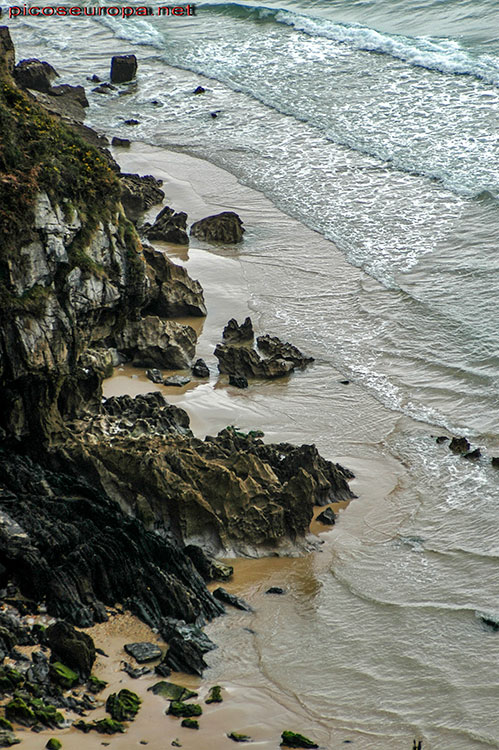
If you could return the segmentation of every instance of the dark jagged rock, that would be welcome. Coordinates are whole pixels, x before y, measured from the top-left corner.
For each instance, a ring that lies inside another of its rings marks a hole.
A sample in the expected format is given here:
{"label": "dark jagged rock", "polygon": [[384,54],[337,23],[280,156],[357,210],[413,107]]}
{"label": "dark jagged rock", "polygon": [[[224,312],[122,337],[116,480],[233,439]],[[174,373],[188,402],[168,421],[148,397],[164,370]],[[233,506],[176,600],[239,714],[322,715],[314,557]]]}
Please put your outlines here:
{"label": "dark jagged rock", "polygon": [[191,369],[191,371],[194,377],[203,378],[210,378],[210,372],[204,360],[200,358],[194,364]]}
{"label": "dark jagged rock", "polygon": [[460,454],[464,454],[469,452],[471,447],[469,442],[466,438],[462,437],[458,438],[459,437],[453,437],[449,445],[450,450],[455,453]]}
{"label": "dark jagged rock", "polygon": [[152,241],[157,240],[176,244],[187,245],[189,241],[186,230],[187,214],[184,212],[175,213],[175,211],[166,205],[158,214],[153,225],[145,231],[145,235],[147,239]]}
{"label": "dark jagged rock", "polygon": [[463,454],[463,458],[469,460],[477,460],[482,456],[480,448],[477,448],[475,449]]}
{"label": "dark jagged rock", "polygon": [[155,644],[148,642],[136,642],[123,645],[125,650],[130,655],[134,657],[139,664],[146,663],[159,659],[162,654],[161,648]]}
{"label": "dark jagged rock", "polygon": [[135,55],[132,54],[128,55],[112,56],[110,78],[113,83],[123,83],[131,81],[136,76],[137,68],[137,59]]}
{"label": "dark jagged rock", "polygon": [[163,384],[163,375],[160,370],[154,368],[152,369],[148,369],[146,372],[146,377],[154,383],[157,384]]}
{"label": "dark jagged rock", "polygon": [[193,280],[182,266],[175,264],[163,253],[145,244],[144,249],[144,255],[147,265],[149,285],[144,313],[166,317],[193,316],[206,316],[206,309],[202,287],[197,280]]}
{"label": "dark jagged rock", "polygon": [[128,126],[135,126],[141,123],[140,122],[138,119],[131,118],[124,121],[124,124]]}
{"label": "dark jagged rock", "polygon": [[137,694],[127,689],[123,689],[116,693],[109,695],[106,701],[106,710],[114,720],[119,722],[126,721],[132,721],[138,712],[142,701]]}
{"label": "dark jagged rock", "polygon": [[301,734],[286,730],[282,733],[281,738],[281,746],[296,748],[318,748],[319,746],[311,740]]}
{"label": "dark jagged rock", "polygon": [[[10,518],[10,526],[0,525],[0,561],[26,596],[45,601],[49,614],[66,618],[80,626],[86,627],[106,618],[104,603],[110,606],[120,601],[154,628],[160,625],[162,615],[181,617],[192,622],[199,617],[210,619],[222,611],[222,607],[207,591],[203,581],[175,542],[146,531],[140,521],[123,515],[118,506],[104,494],[86,484],[82,478],[43,470],[27,458],[11,456],[0,450],[0,511],[4,518]],[[79,632],[77,640],[66,623],[57,623],[45,630],[49,645],[59,660],[88,678],[94,654],[89,636]],[[51,494],[37,495],[31,488],[44,478]]]}
{"label": "dark jagged rock", "polygon": [[60,621],[49,626],[45,633],[46,641],[51,650],[51,658],[53,662],[60,661],[71,669],[74,669],[82,679],[88,679],[91,673],[92,667],[96,657],[93,639],[87,633],[79,632],[71,624]]}
{"label": "dark jagged rock", "polygon": [[499,468],[499,457],[492,457],[491,460],[491,465],[495,468]]}
{"label": "dark jagged rock", "polygon": [[178,376],[172,376],[168,377],[163,380],[163,384],[166,386],[183,387],[191,382],[189,377],[177,375]]}
{"label": "dark jagged rock", "polygon": [[248,387],[248,381],[246,377],[242,375],[229,375],[229,385],[231,385],[238,388],[243,389]]}
{"label": "dark jagged rock", "polygon": [[163,677],[168,677],[170,676],[172,671],[170,667],[169,667],[163,662],[162,662],[154,668],[154,671],[158,676]]}
{"label": "dark jagged rock", "polygon": [[230,319],[224,329],[222,335],[223,340],[228,343],[236,343],[253,340],[254,334],[252,322],[250,317],[247,317],[240,326],[234,318]]}
{"label": "dark jagged rock", "polygon": [[163,189],[161,191],[162,181],[155,178],[149,175],[145,176],[139,176],[138,174],[124,173],[121,176],[121,200],[126,214],[129,219],[134,222],[138,221],[142,213],[150,209],[153,205],[161,203],[164,199],[165,195]]}
{"label": "dark jagged rock", "polygon": [[137,367],[165,369],[180,369],[188,367],[194,354],[197,335],[192,327],[168,320],[163,320],[156,316],[148,316],[136,321],[127,321],[122,331],[117,335],[116,340],[118,350],[131,360],[133,365]]}
{"label": "dark jagged rock", "polygon": [[165,618],[160,631],[163,637],[168,643],[168,650],[162,663],[169,667],[174,671],[197,675],[201,676],[207,665],[203,658],[204,654],[217,647],[197,626],[187,625],[181,621],[169,620]]}
{"label": "dark jagged rock", "polygon": [[206,89],[203,87],[201,86],[199,86],[192,92],[197,95],[204,93],[205,93]]}
{"label": "dark jagged rock", "polygon": [[317,521],[325,525],[334,525],[336,521],[336,515],[331,508],[328,508],[317,516]]}
{"label": "dark jagged rock", "polygon": [[253,609],[243,599],[226,591],[223,587],[219,587],[213,591],[213,596],[224,603],[229,605],[240,610],[248,612],[253,612]]}
{"label": "dark jagged rock", "polygon": [[116,87],[111,84],[104,82],[92,89],[92,92],[95,93],[107,95],[110,95],[112,91],[116,91]]}
{"label": "dark jagged rock", "polygon": [[237,243],[242,240],[244,231],[241,220],[237,214],[231,211],[227,211],[219,214],[210,216],[193,223],[190,230],[190,235],[199,239],[214,242],[221,242],[231,244]]}
{"label": "dark jagged rock", "polygon": [[188,414],[183,410],[166,402],[162,394],[157,392],[132,396],[127,395],[107,398],[102,405],[102,435],[106,434],[111,429],[115,433],[129,434],[131,426],[134,425],[135,434],[161,434],[166,435],[173,432],[188,435],[192,434],[189,428],[190,420]]}
{"label": "dark jagged rock", "polygon": [[207,555],[201,547],[194,545],[189,545],[184,548],[184,553],[189,556],[197,570],[206,581],[222,580],[225,581],[230,579],[233,574],[233,567],[226,564]]}
{"label": "dark jagged rock", "polygon": [[25,89],[31,89],[47,93],[51,90],[52,83],[59,75],[55,69],[48,63],[34,58],[22,60],[16,65],[13,72],[15,80],[18,86]]}
{"label": "dark jagged rock", "polygon": [[111,145],[115,147],[128,148],[130,147],[131,143],[129,139],[123,138],[121,138],[116,136],[112,138]]}
{"label": "dark jagged rock", "polygon": [[291,361],[295,367],[303,368],[307,365],[314,361],[314,357],[308,357],[301,352],[298,348],[291,344],[282,342],[278,337],[274,337],[267,335],[257,337],[257,347],[264,353],[266,357],[273,358],[277,357],[287,361]]}
{"label": "dark jagged rock", "polygon": [[90,105],[86,96],[84,87],[79,85],[78,86],[74,86],[67,84],[63,84],[51,88],[49,92],[50,96],[64,97],[68,100],[71,99],[78,103],[81,107],[85,108]]}
{"label": "dark jagged rock", "polygon": [[265,593],[267,594],[284,595],[286,592],[286,590],[280,587],[274,586],[266,590]]}
{"label": "dark jagged rock", "polygon": [[139,679],[147,674],[151,674],[151,669],[146,667],[138,668],[133,668],[130,664],[126,662],[122,662],[123,666],[120,668],[124,671],[133,679]]}
{"label": "dark jagged rock", "polygon": [[147,689],[157,695],[159,695],[166,700],[184,702],[194,697],[197,697],[198,693],[180,685],[165,681],[161,681]]}

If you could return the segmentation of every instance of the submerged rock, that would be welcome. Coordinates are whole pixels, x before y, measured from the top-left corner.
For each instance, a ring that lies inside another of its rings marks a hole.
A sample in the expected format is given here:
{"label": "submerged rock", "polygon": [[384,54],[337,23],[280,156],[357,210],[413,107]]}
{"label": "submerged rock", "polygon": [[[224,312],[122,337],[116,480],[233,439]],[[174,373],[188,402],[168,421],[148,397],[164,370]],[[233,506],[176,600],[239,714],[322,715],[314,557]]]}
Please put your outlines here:
{"label": "submerged rock", "polygon": [[213,591],[213,596],[224,603],[229,605],[240,610],[250,612],[254,612],[250,605],[246,603],[243,599],[226,591],[223,587],[219,587]]}
{"label": "submerged rock", "polygon": [[200,716],[202,713],[202,707],[198,704],[188,704],[181,701],[177,701],[173,700],[168,708],[167,713],[178,717],[189,717]]}
{"label": "submerged rock", "polygon": [[203,378],[210,378],[210,372],[204,360],[200,358],[194,364],[191,369],[192,373],[194,377]]}
{"label": "submerged rock", "polygon": [[155,644],[148,642],[135,642],[133,643],[125,644],[124,648],[127,653],[135,658],[136,661],[141,664],[153,661],[159,659],[162,654],[162,650]]}
{"label": "submerged rock", "polygon": [[215,242],[221,242],[231,244],[237,243],[242,240],[244,231],[241,220],[237,214],[231,211],[227,211],[219,214],[210,216],[193,223],[190,230],[190,234],[198,239]]}
{"label": "submerged rock", "polygon": [[463,454],[469,452],[471,447],[469,442],[466,438],[462,437],[458,438],[459,437],[453,437],[449,445],[450,450],[455,453]]}
{"label": "submerged rock", "polygon": [[231,385],[238,388],[243,389],[248,387],[248,382],[247,378],[242,375],[229,375],[229,385]]}
{"label": "submerged rock", "polygon": [[251,737],[247,735],[240,733],[235,732],[231,732],[227,734],[227,737],[236,742],[249,742],[251,741]]}
{"label": "submerged rock", "polygon": [[247,317],[240,326],[234,318],[230,319],[224,329],[222,335],[223,340],[229,343],[236,343],[253,340],[254,334],[252,322],[250,317]]}
{"label": "submerged rock", "polygon": [[180,685],[166,681],[162,681],[148,688],[148,691],[150,691],[157,695],[159,695],[167,700],[184,702],[190,698],[197,697],[198,693]]}
{"label": "submerged rock", "polygon": [[199,723],[196,719],[190,718],[184,718],[181,723],[181,726],[187,728],[198,730],[199,728]]}
{"label": "submerged rock", "polygon": [[476,460],[480,458],[482,454],[480,448],[475,449],[463,454],[463,458],[469,460]]}
{"label": "submerged rock", "polygon": [[267,594],[284,595],[286,592],[286,590],[280,587],[274,586],[266,590],[265,593]]}
{"label": "submerged rock", "polygon": [[314,361],[314,357],[308,357],[301,352],[297,347],[287,342],[282,342],[278,337],[267,335],[257,337],[257,347],[268,357],[273,358],[277,357],[293,363],[294,367],[298,367],[302,369]]}
{"label": "submerged rock", "polygon": [[491,460],[491,465],[495,468],[499,468],[499,457],[492,457]]}
{"label": "submerged rock", "polygon": [[184,376],[177,375],[168,377],[163,380],[163,384],[166,386],[183,387],[191,382],[191,378]]}
{"label": "submerged rock", "polygon": [[208,695],[205,700],[205,703],[209,704],[214,703],[220,703],[224,701],[221,694],[221,686],[217,685],[211,687]]}

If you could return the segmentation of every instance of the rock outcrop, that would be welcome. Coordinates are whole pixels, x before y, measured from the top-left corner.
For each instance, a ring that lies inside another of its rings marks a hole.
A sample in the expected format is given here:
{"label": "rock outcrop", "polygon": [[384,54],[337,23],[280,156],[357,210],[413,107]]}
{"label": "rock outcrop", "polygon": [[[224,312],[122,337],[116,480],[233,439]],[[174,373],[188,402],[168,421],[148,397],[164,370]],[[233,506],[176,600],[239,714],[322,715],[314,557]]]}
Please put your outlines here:
{"label": "rock outcrop", "polygon": [[149,280],[149,286],[147,292],[147,299],[144,314],[150,314],[162,317],[199,316],[205,316],[207,312],[202,288],[198,281],[191,279],[185,268],[172,262],[164,253],[145,244],[144,249],[144,256],[146,261]]}
{"label": "rock outcrop", "polygon": [[123,83],[132,81],[136,74],[138,65],[136,56],[132,54],[127,55],[113,56],[111,62],[110,80],[114,83]]}
{"label": "rock outcrop", "polygon": [[142,176],[137,174],[125,173],[121,173],[121,199],[127,218],[133,222],[137,222],[141,216],[143,212],[148,210],[154,205],[161,203],[164,199],[165,195],[163,189],[161,191],[162,181],[157,179],[150,175]]}
{"label": "rock outcrop", "polygon": [[165,206],[158,214],[153,225],[145,230],[145,237],[150,241],[158,240],[170,243],[186,245],[190,242],[186,231],[187,215],[184,211],[176,213],[170,207]]}
{"label": "rock outcrop", "polygon": [[146,368],[181,369],[188,366],[195,352],[196,334],[193,328],[168,320],[163,320],[156,316],[148,316],[137,321],[127,321],[121,332],[116,337],[117,348],[132,360],[134,366]]}
{"label": "rock outcrop", "polygon": [[193,223],[190,230],[191,236],[204,240],[212,242],[221,242],[231,244],[239,243],[242,240],[244,231],[241,220],[237,214],[231,211],[227,211],[219,214],[210,216]]}
{"label": "rock outcrop", "polygon": [[259,336],[257,340],[259,349],[268,356],[263,357],[253,348],[223,344],[217,345],[214,353],[219,362],[219,372],[235,376],[266,378],[271,379],[286,376],[298,367],[302,369],[315,360],[311,357],[304,356],[294,345],[280,341],[277,337],[266,336]]}
{"label": "rock outcrop", "polygon": [[13,72],[15,81],[19,87],[26,89],[30,89],[48,93],[51,89],[52,83],[59,75],[55,69],[48,63],[34,58],[22,60],[16,65]]}
{"label": "rock outcrop", "polygon": [[246,341],[252,341],[254,336],[253,325],[250,317],[247,317],[240,326],[234,318],[229,320],[223,331],[222,336],[223,341],[229,343],[238,343]]}

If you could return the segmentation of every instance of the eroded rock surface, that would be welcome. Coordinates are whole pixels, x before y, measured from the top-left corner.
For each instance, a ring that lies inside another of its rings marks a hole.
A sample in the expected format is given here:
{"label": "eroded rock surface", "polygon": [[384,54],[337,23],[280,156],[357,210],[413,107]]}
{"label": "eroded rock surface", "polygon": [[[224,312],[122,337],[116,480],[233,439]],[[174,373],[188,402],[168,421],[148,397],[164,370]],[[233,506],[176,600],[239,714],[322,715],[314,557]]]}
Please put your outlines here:
{"label": "eroded rock surface", "polygon": [[219,214],[210,216],[193,223],[190,230],[190,235],[202,240],[232,244],[238,243],[242,240],[244,231],[241,220],[237,214],[231,211],[227,211]]}
{"label": "eroded rock surface", "polygon": [[184,212],[175,213],[170,207],[166,206],[159,213],[156,217],[154,224],[145,231],[145,235],[147,239],[152,241],[157,240],[176,244],[187,245],[189,241],[186,230],[187,214]]}
{"label": "eroded rock surface", "polygon": [[163,317],[195,316],[196,317],[205,316],[207,312],[202,287],[198,281],[192,279],[183,267],[174,263],[162,252],[146,245],[144,249],[144,256],[146,261],[150,283],[147,293],[147,301],[144,314],[151,314]]}

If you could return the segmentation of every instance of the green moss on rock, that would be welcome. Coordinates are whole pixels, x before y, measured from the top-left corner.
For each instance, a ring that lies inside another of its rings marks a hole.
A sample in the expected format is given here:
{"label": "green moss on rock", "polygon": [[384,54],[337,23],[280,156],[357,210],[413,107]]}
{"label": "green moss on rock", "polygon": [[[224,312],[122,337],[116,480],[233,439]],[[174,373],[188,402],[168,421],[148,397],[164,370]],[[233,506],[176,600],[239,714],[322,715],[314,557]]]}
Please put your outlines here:
{"label": "green moss on rock", "polygon": [[62,746],[62,745],[61,741],[56,738],[50,738],[46,744],[46,746],[45,746],[47,750],[60,750]]}
{"label": "green moss on rock", "polygon": [[68,667],[60,662],[55,662],[50,665],[50,676],[53,681],[65,688],[68,689],[72,687],[78,682],[78,674]]}
{"label": "green moss on rock", "polygon": [[106,718],[104,719],[88,723],[81,720],[77,721],[72,725],[77,729],[86,733],[87,733],[93,730],[103,734],[125,733],[125,728],[123,724],[110,718]]}
{"label": "green moss on rock", "polygon": [[0,730],[4,730],[13,731],[13,726],[11,722],[4,717],[0,717]]}
{"label": "green moss on rock", "polygon": [[123,689],[118,693],[113,693],[107,698],[106,705],[106,711],[111,714],[112,718],[117,721],[129,721],[134,719],[141,705],[141,700],[137,694],[127,689]]}
{"label": "green moss on rock", "polygon": [[33,711],[21,697],[17,697],[8,703],[5,709],[6,718],[10,721],[29,727],[34,725],[36,722],[36,717]]}
{"label": "green moss on rock", "polygon": [[211,688],[207,697],[205,703],[209,704],[214,703],[220,703],[224,701],[221,694],[221,686],[216,685]]}
{"label": "green moss on rock", "polygon": [[195,719],[190,718],[186,718],[181,722],[181,726],[184,727],[198,730],[199,728],[199,722]]}
{"label": "green moss on rock", "polygon": [[12,732],[5,730],[0,730],[0,747],[9,747],[16,744],[18,744],[22,741],[16,737]]}
{"label": "green moss on rock", "polygon": [[94,675],[91,675],[89,678],[87,683],[88,689],[91,693],[95,694],[103,690],[107,686],[107,682],[98,678]]}
{"label": "green moss on rock", "polygon": [[198,693],[187,688],[167,681],[161,681],[147,689],[157,695],[159,695],[168,700],[172,701],[185,701],[193,697],[197,697]]}
{"label": "green moss on rock", "polygon": [[235,732],[231,732],[226,735],[230,738],[230,739],[236,742],[247,742],[251,741],[251,737],[247,735],[240,733]]}
{"label": "green moss on rock", "polygon": [[288,730],[284,730],[281,736],[281,746],[284,746],[294,748],[318,748],[318,745],[311,740],[301,734],[297,733]]}
{"label": "green moss on rock", "polygon": [[198,704],[188,704],[181,701],[172,701],[168,710],[167,713],[178,717],[189,717],[200,716],[202,713],[202,707]]}

